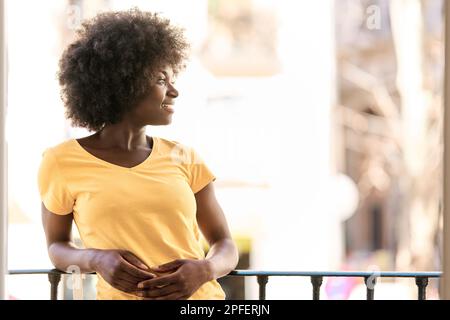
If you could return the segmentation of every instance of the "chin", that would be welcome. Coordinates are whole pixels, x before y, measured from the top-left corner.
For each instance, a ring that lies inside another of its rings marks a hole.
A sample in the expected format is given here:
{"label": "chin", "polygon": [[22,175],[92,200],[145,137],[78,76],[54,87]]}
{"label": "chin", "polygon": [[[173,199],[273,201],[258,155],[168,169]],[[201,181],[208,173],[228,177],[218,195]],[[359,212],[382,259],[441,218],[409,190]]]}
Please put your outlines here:
{"label": "chin", "polygon": [[172,119],[167,119],[160,121],[156,122],[152,121],[154,122],[148,122],[147,125],[156,126],[161,126],[168,125],[172,123]]}

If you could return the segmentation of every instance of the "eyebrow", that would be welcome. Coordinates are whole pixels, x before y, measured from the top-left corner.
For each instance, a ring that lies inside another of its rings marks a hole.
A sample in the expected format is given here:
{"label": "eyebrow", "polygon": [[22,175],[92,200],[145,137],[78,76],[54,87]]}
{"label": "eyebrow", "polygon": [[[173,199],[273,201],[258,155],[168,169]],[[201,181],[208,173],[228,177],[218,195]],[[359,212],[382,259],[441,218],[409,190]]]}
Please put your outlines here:
{"label": "eyebrow", "polygon": [[168,73],[165,71],[163,70],[159,71],[165,75],[165,76],[169,77]]}
{"label": "eyebrow", "polygon": [[[166,71],[162,70],[159,71],[164,74],[166,77],[170,78],[170,77]],[[173,73],[172,77],[174,78],[175,76]]]}

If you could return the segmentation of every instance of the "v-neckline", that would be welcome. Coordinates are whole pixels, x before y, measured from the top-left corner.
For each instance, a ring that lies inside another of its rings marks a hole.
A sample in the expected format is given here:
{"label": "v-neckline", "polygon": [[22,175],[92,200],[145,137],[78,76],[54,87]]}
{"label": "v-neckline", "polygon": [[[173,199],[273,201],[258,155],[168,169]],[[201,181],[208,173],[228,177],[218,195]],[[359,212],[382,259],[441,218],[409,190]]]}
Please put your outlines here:
{"label": "v-neckline", "polygon": [[77,147],[79,149],[86,155],[92,159],[109,167],[122,170],[130,171],[138,169],[143,166],[149,162],[150,162],[157,150],[158,144],[158,137],[149,137],[151,138],[153,142],[151,151],[149,155],[143,161],[132,167],[127,167],[115,164],[102,159],[94,155],[88,151],[81,145],[77,139],[72,139],[73,142]]}

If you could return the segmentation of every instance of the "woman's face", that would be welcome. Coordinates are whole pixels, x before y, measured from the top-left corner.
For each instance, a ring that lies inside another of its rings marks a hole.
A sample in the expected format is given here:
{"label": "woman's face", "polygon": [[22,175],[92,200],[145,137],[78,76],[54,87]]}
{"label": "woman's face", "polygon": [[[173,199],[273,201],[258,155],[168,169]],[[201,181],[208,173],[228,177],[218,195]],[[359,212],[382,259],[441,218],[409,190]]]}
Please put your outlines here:
{"label": "woman's face", "polygon": [[175,99],[178,95],[178,91],[174,88],[174,75],[171,67],[164,67],[156,73],[156,77],[151,80],[149,95],[141,101],[133,111],[133,115],[136,120],[143,123],[143,125],[166,125],[171,123],[173,114],[175,112],[174,107]]}

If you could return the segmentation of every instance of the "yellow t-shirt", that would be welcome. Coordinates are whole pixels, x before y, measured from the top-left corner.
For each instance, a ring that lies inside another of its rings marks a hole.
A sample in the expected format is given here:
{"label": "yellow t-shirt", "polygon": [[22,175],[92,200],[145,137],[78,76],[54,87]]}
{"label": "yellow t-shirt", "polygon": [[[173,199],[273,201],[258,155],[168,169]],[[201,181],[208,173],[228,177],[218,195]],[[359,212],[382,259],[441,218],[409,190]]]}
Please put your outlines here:
{"label": "yellow t-shirt", "polygon": [[[194,149],[178,142],[158,137],[153,137],[153,148],[148,158],[132,168],[128,168],[113,164],[96,157],[83,148],[76,139],[70,139],[44,151],[38,175],[38,185],[41,198],[47,209],[59,215],[73,214],[82,242],[86,248],[108,249],[124,249],[133,253],[149,266],[156,266],[177,259],[205,259],[196,217],[196,203],[194,194],[216,178]],[[98,275],[97,292],[97,299],[142,299],[112,287]],[[225,299],[225,294],[218,281],[212,280],[201,286],[189,299]]]}

